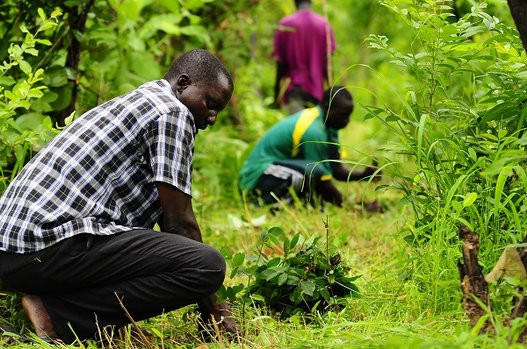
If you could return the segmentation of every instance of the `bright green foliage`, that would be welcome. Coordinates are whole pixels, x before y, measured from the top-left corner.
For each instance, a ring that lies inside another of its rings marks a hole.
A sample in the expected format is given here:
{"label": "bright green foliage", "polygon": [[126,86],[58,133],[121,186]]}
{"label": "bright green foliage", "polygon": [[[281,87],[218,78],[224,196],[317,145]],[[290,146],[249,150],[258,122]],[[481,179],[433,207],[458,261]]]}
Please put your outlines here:
{"label": "bright green foliage", "polygon": [[9,182],[22,168],[28,155],[51,139],[55,133],[50,118],[35,112],[31,112],[32,104],[44,96],[44,91],[47,87],[42,83],[44,70],[40,68],[34,68],[26,59],[27,55],[38,57],[40,46],[51,46],[51,41],[37,37],[57,25],[58,17],[62,14],[58,10],[51,13],[49,19],[42,9],[38,9],[40,26],[33,34],[22,24],[20,29],[24,36],[23,40],[19,43],[11,43],[8,52],[8,58],[0,66],[0,193],[4,190]]}
{"label": "bright green foliage", "polygon": [[[523,105],[527,95],[525,58],[520,55],[522,49],[515,32],[484,12],[485,4],[473,6],[472,11],[457,21],[450,23],[451,13],[446,1],[416,2],[406,9],[400,9],[389,2],[384,3],[393,7],[416,33],[414,52],[402,53],[390,48],[386,37],[370,36],[371,47],[386,51],[397,65],[405,66],[415,78],[416,86],[409,89],[401,100],[403,109],[399,112],[386,108],[369,107],[370,115],[380,118],[394,133],[399,134],[401,140],[395,151],[414,157],[417,170],[400,187],[415,210],[417,230],[413,230],[413,239],[420,242],[430,237],[431,224],[440,223],[464,224],[485,235],[496,234],[506,220],[511,233],[523,233],[522,227],[518,225],[516,208],[521,209],[524,198],[525,173],[521,166],[525,161],[523,130],[525,113]],[[452,234],[448,238],[454,238],[456,233],[454,228]]]}
{"label": "bright green foliage", "polygon": [[[358,295],[359,291],[354,281],[361,276],[349,276],[350,268],[343,263],[339,254],[335,252],[330,253],[327,244],[324,251],[320,248],[319,237],[312,237],[306,240],[299,233],[289,239],[279,227],[274,227],[262,234],[262,241],[259,254],[255,261],[243,270],[249,277],[249,283],[244,294],[249,297],[249,301],[264,305],[277,312],[283,317],[287,317],[297,313],[313,312],[318,311],[322,312],[339,309],[344,296]],[[239,272],[245,256],[239,253],[232,257],[232,271],[231,276]],[[228,296],[240,290],[240,285],[226,291]],[[278,256],[271,252],[268,256],[264,254],[266,250],[283,252]]]}
{"label": "bright green foliage", "polygon": [[182,52],[192,47],[210,47],[210,38],[201,18],[194,13],[211,1],[141,1],[133,0],[113,1],[100,3],[95,16],[90,16],[87,22],[85,32],[80,39],[83,46],[80,64],[81,77],[80,81],[81,85],[79,100],[81,110],[128,91],[147,81],[161,78],[173,59]]}
{"label": "bright green foliage", "polygon": [[477,3],[462,18],[455,18],[449,1],[412,1],[404,8],[393,1],[383,1],[384,5],[396,12],[414,34],[414,41],[408,53],[390,47],[388,37],[371,35],[369,39],[371,47],[385,52],[387,58],[413,76],[414,81],[400,98],[400,107],[367,107],[370,117],[375,117],[399,137],[399,141],[386,148],[397,154],[409,157],[414,161],[415,171],[408,172],[394,169],[394,174],[401,179],[395,186],[402,191],[415,212],[415,224],[408,226],[407,240],[420,248],[417,252],[424,263],[415,273],[430,287],[433,309],[448,308],[455,304],[452,289],[444,286],[443,281],[458,289],[457,284],[450,281],[458,277],[455,264],[459,254],[457,233],[459,225],[465,225],[481,235],[481,262],[488,268],[497,258],[501,247],[522,241],[527,227],[527,222],[521,218],[527,210],[527,191],[525,122],[527,91],[527,67],[524,52],[516,31],[486,12],[486,4]]}

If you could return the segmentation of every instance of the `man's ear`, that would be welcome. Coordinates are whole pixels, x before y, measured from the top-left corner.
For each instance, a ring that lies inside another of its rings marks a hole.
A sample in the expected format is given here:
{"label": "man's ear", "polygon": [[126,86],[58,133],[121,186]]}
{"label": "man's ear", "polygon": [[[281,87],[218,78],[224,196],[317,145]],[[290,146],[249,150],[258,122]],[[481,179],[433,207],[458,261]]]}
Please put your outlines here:
{"label": "man's ear", "polygon": [[186,74],[182,74],[177,78],[176,83],[176,87],[177,91],[181,92],[189,86],[191,85],[191,77]]}

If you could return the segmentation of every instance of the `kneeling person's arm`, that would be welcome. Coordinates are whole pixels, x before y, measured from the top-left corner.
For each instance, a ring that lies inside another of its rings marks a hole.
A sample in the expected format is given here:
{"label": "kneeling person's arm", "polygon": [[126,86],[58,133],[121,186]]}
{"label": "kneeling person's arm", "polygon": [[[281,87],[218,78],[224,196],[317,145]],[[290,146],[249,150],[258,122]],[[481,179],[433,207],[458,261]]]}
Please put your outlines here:
{"label": "kneeling person's arm", "polygon": [[163,231],[178,234],[203,243],[201,232],[193,211],[191,196],[185,193],[173,186],[162,182],[157,182],[156,184],[163,213],[162,216],[162,221],[160,225]]}

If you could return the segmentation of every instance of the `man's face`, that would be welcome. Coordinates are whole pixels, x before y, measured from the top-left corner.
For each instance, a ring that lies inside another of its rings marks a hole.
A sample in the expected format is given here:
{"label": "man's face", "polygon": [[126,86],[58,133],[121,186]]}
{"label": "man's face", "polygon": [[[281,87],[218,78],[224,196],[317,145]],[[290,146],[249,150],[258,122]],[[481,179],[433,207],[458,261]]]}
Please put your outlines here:
{"label": "man's face", "polygon": [[178,80],[177,95],[178,99],[189,109],[194,118],[197,129],[204,129],[209,125],[213,125],[220,111],[224,109],[231,97],[233,91],[229,87],[228,79],[224,76],[220,75],[217,82],[209,85],[198,86],[189,81],[188,83],[184,81],[180,83],[180,79]]}
{"label": "man's face", "polygon": [[350,117],[354,107],[353,101],[345,98],[337,98],[333,102],[329,107],[329,111],[327,115],[327,119],[325,123],[328,127],[336,129],[342,129],[346,127],[350,120]]}

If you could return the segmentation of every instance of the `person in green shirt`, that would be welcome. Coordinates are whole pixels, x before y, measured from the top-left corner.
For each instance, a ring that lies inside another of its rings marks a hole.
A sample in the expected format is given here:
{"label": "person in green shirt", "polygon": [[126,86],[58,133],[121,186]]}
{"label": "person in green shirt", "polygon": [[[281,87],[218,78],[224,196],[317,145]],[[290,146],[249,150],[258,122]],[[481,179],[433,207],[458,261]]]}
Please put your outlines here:
{"label": "person in green shirt", "polygon": [[291,188],[300,198],[312,201],[316,198],[341,206],[343,201],[342,194],[334,184],[333,179],[344,181],[368,179],[372,176],[374,181],[380,179],[380,172],[375,163],[363,170],[352,170],[339,161],[338,131],[347,126],[354,108],[353,95],[343,86],[335,86],[325,91],[321,104],[291,115],[274,125],[259,141],[241,169],[239,176],[239,185],[241,190],[259,199],[262,204],[270,204],[276,202],[276,198],[288,201],[292,199]]}

